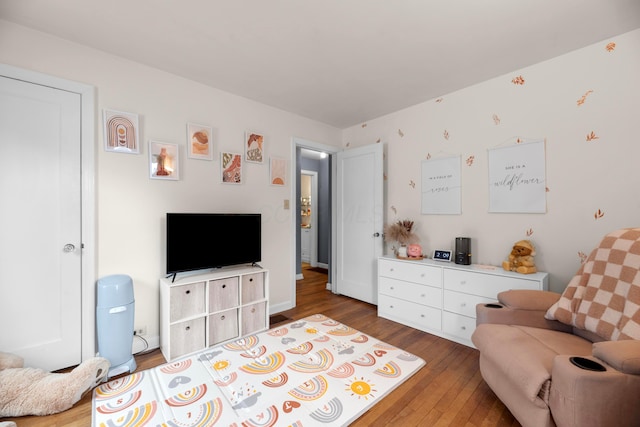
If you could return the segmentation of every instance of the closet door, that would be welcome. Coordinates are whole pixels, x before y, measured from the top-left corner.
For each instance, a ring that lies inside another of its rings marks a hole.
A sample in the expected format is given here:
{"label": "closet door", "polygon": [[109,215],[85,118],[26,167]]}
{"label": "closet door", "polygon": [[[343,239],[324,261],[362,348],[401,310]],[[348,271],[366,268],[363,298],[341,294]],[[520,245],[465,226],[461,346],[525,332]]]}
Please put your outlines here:
{"label": "closet door", "polygon": [[81,162],[81,100],[79,94],[6,77],[0,76],[0,159],[3,177],[0,181],[0,237],[0,322],[3,326],[0,336],[0,347],[3,351],[15,353],[25,358],[25,364],[51,370],[72,366],[82,362],[82,309]]}

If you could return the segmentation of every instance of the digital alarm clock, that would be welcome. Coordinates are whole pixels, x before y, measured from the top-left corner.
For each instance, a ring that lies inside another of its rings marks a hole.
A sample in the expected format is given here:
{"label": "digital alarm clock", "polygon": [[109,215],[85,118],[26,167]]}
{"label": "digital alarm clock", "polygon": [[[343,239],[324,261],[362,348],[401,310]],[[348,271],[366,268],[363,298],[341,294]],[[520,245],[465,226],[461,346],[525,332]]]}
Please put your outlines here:
{"label": "digital alarm clock", "polygon": [[452,260],[452,251],[450,250],[440,250],[436,249],[433,253],[432,259],[438,261],[442,261],[451,262]]}

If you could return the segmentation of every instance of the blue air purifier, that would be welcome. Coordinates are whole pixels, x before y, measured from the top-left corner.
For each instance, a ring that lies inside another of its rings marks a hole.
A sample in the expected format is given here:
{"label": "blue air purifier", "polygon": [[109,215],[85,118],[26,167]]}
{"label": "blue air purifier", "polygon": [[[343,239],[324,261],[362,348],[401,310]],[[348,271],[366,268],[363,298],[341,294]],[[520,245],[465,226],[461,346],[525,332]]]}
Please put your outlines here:
{"label": "blue air purifier", "polygon": [[134,326],[134,296],[132,278],[126,275],[111,275],[97,280],[97,300],[96,321],[99,355],[109,360],[111,364],[107,378],[111,378],[124,373],[135,371],[137,366],[132,353]]}

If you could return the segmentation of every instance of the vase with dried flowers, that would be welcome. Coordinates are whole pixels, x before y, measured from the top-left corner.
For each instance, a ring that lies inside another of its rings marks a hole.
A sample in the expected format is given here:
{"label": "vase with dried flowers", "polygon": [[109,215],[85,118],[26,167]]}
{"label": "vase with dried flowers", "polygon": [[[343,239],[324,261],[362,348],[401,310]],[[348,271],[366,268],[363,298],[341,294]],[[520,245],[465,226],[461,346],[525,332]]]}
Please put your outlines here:
{"label": "vase with dried flowers", "polygon": [[392,224],[386,225],[384,229],[384,237],[386,241],[396,242],[400,245],[395,251],[397,256],[402,257],[407,257],[407,245],[418,243],[419,239],[412,231],[414,223],[413,221],[406,219],[404,220],[399,220]]}

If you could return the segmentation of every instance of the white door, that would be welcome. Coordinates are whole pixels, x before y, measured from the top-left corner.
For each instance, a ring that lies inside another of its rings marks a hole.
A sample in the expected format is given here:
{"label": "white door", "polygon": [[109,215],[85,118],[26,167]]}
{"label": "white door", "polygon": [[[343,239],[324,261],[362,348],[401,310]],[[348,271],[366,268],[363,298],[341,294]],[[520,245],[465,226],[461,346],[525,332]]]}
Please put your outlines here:
{"label": "white door", "polygon": [[336,292],[351,297],[377,305],[377,259],[383,252],[383,150],[381,143],[339,152],[337,156],[337,268]]}
{"label": "white door", "polygon": [[82,356],[81,322],[82,316],[81,223],[81,102],[79,94],[0,76],[0,163],[3,167],[0,182],[0,323],[0,350],[24,356],[25,364],[49,370],[80,364]]}

